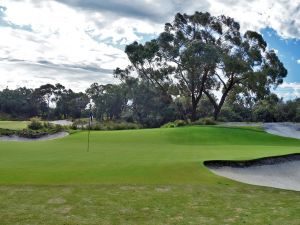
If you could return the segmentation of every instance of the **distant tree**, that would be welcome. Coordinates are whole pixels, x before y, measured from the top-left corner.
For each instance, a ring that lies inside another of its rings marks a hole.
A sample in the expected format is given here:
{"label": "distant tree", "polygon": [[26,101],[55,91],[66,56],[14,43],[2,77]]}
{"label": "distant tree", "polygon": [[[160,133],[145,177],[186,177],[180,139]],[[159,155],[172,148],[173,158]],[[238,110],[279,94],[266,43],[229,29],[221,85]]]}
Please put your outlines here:
{"label": "distant tree", "polygon": [[277,96],[276,94],[271,94],[265,98],[264,99],[259,101],[254,107],[253,112],[254,119],[257,121],[266,122],[276,122],[276,115],[277,105],[280,100]]}
{"label": "distant tree", "polygon": [[8,114],[12,116],[13,117],[18,117],[23,118],[36,116],[38,113],[38,107],[35,102],[33,98],[33,91],[34,90],[23,87],[22,88],[18,88],[14,90],[11,90],[7,88],[0,92],[0,112]]}
{"label": "distant tree", "polygon": [[156,127],[160,126],[165,123],[176,119],[176,107],[172,99],[169,95],[167,95],[160,89],[153,85],[153,84],[150,80],[137,78],[130,76],[130,71],[126,70],[117,69],[115,72],[115,77],[119,78],[122,82],[122,87],[124,87],[126,91],[128,102],[123,112],[122,116],[128,120],[135,121],[147,127]]}
{"label": "distant tree", "polygon": [[77,93],[73,92],[71,89],[65,90],[67,89],[62,89],[60,90],[64,90],[58,94],[57,93],[58,99],[56,103],[56,107],[55,112],[58,117],[62,117],[66,119],[70,117],[73,118],[80,118],[85,110],[90,100],[88,96],[85,94],[81,92]]}
{"label": "distant tree", "polygon": [[[33,94],[38,101],[40,105],[40,107],[43,113],[45,113],[47,114],[43,116],[46,116],[48,120],[49,119],[50,113],[50,104],[51,102],[54,98],[54,93],[56,89],[56,88],[54,85],[50,84],[44,84],[46,85],[41,85],[39,88],[35,89]],[[46,105],[46,110],[45,107],[45,103]]]}
{"label": "distant tree", "polygon": [[97,83],[93,83],[86,91],[87,95],[92,99],[95,105],[96,118],[101,119],[120,119],[121,114],[126,105],[128,101],[125,88],[121,85],[116,85],[110,84],[104,85],[100,85]]}

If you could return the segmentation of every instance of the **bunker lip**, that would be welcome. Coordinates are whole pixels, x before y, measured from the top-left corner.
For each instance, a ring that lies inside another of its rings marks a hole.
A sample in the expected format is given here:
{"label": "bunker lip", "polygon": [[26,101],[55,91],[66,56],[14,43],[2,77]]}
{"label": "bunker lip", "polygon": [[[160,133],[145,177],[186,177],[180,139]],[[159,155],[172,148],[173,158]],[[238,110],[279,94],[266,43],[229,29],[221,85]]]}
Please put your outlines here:
{"label": "bunker lip", "polygon": [[249,160],[212,160],[204,161],[204,165],[209,168],[232,167],[235,168],[245,168],[255,166],[261,166],[278,164],[287,162],[296,161],[300,161],[300,153],[293,153],[295,154],[291,154],[276,156],[265,157]]}
{"label": "bunker lip", "polygon": [[225,177],[229,179],[248,184],[269,187],[277,188],[287,190],[300,191],[300,153],[296,153],[292,154],[279,156],[266,157],[252,160],[236,161],[223,160],[207,161],[203,164],[215,174],[219,176]]}
{"label": "bunker lip", "polygon": [[0,136],[0,141],[4,141],[21,142],[39,141],[41,141],[52,140],[62,138],[67,136],[70,134],[67,132],[57,132],[59,133],[45,135],[41,137],[37,138],[28,138],[20,137],[16,135],[8,136]]}

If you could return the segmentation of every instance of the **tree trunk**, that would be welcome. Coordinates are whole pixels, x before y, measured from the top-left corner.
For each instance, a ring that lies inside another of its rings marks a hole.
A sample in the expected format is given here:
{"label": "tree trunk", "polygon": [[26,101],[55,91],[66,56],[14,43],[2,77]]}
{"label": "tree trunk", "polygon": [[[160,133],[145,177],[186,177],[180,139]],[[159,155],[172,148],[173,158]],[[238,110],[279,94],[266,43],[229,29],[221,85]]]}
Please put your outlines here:
{"label": "tree trunk", "polygon": [[192,96],[192,102],[191,117],[191,121],[193,122],[197,120],[197,107],[199,100],[198,102],[194,96]]}
{"label": "tree trunk", "polygon": [[214,109],[214,120],[217,121],[218,119],[219,114],[220,112],[220,108],[218,107]]}
{"label": "tree trunk", "polygon": [[197,107],[193,105],[192,107],[191,120],[193,122],[197,120]]}

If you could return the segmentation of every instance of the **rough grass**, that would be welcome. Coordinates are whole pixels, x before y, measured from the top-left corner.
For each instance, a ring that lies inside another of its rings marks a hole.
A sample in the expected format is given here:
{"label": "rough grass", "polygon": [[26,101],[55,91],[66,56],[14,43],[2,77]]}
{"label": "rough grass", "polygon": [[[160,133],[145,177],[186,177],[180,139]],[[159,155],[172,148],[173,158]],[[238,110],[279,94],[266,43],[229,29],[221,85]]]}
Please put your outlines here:
{"label": "rough grass", "polygon": [[17,130],[21,130],[25,128],[26,128],[29,123],[29,121],[0,121],[0,128],[4,129]]}
{"label": "rough grass", "polygon": [[298,140],[274,136],[257,129],[247,128],[207,127],[185,127],[179,128],[119,131],[105,131],[91,132],[90,152],[86,152],[87,132],[78,132],[60,140],[26,143],[0,142],[0,221],[4,224],[194,224],[299,224],[300,196],[297,192],[247,185],[216,176],[203,166],[203,160],[222,159],[250,159],[267,156],[300,152],[300,141]]}

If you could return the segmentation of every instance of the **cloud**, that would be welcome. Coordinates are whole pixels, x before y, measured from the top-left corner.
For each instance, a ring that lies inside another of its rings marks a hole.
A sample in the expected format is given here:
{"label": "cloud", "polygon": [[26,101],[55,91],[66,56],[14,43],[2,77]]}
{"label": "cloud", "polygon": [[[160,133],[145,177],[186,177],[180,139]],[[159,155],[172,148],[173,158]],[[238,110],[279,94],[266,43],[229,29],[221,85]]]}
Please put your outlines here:
{"label": "cloud", "polygon": [[177,12],[188,13],[192,13],[195,11],[208,11],[213,14],[216,15],[224,14],[234,18],[242,24],[242,30],[251,29],[258,30],[263,28],[270,27],[276,30],[278,34],[285,38],[300,38],[300,31],[298,28],[300,24],[300,6],[299,1],[287,0],[279,0],[275,1],[271,0],[242,0],[238,1],[232,0],[205,0],[201,1],[187,0],[186,1],[176,0],[163,1],[157,0],[112,0],[108,1],[90,0],[56,0],[71,7],[75,7],[84,10],[95,12],[107,13],[111,15],[117,15],[124,17],[150,21],[153,23],[163,23],[171,21]]}
{"label": "cloud", "polygon": [[38,87],[43,84],[48,83],[57,84],[55,83],[60,83],[67,87],[72,89],[76,91],[83,91],[87,88],[93,83],[96,82],[104,84],[111,83],[115,83],[118,81],[112,79],[111,71],[106,69],[101,70],[97,69],[95,72],[93,69],[87,68],[71,67],[67,65],[54,65],[43,62],[44,63],[37,63],[25,61],[0,60],[0,80],[1,78],[0,90],[7,87],[11,88],[22,87],[24,86],[34,88]]}
{"label": "cloud", "polygon": [[108,1],[90,0],[55,0],[69,6],[79,8],[83,10],[106,13],[112,15],[143,20],[147,20],[156,23],[165,23],[178,12],[182,12],[191,13],[197,10],[201,9],[205,10],[209,8],[210,4],[208,0],[197,1],[191,0],[184,0],[186,1],[176,0],[165,1],[157,0],[112,0]]}
{"label": "cloud", "polygon": [[300,64],[300,59],[298,59],[297,62],[297,64]]}
{"label": "cloud", "polygon": [[294,82],[289,82],[291,83],[285,82],[281,85],[279,86],[282,88],[290,88],[294,90],[300,90],[300,83]]}
{"label": "cloud", "polygon": [[275,91],[276,94],[280,97],[284,98],[286,100],[298,98],[300,97],[300,83],[296,82],[284,82],[283,84],[278,87]]}
{"label": "cloud", "polygon": [[167,1],[153,0],[111,0],[107,1],[95,0],[46,0],[42,1],[34,0],[2,0],[0,4],[0,63],[0,77],[3,81],[1,86],[21,86],[26,80],[28,85],[35,86],[40,83],[55,82],[61,80],[76,86],[85,86],[89,83],[96,81],[107,82],[115,82],[112,77],[111,72],[115,67],[125,67],[129,62],[124,51],[124,45],[136,41],[144,41],[153,37],[163,30],[164,23],[172,21],[176,12],[189,13],[196,11],[208,11],[215,15],[224,14],[233,17],[240,22],[243,32],[247,29],[259,30],[263,28],[270,27],[276,30],[278,34],[284,38],[300,38],[299,28],[300,22],[300,6],[298,1],[286,0],[271,1],[251,0],[205,0],[201,1],[187,0],[171,0]]}
{"label": "cloud", "polygon": [[[117,66],[127,66],[128,60],[123,50],[115,47],[111,44],[95,40],[89,32],[94,23],[88,20],[88,16],[62,4],[51,2],[40,3],[38,6],[27,1],[28,2],[10,2],[6,6],[3,19],[8,23],[0,27],[0,61],[1,65],[0,72],[0,77],[4,86],[14,87],[23,85],[34,86],[38,84],[49,82],[57,82],[64,81],[67,87],[69,83],[74,87],[85,87],[93,82],[114,82],[112,74],[112,70]],[[18,29],[25,26],[30,26],[30,29]]]}

